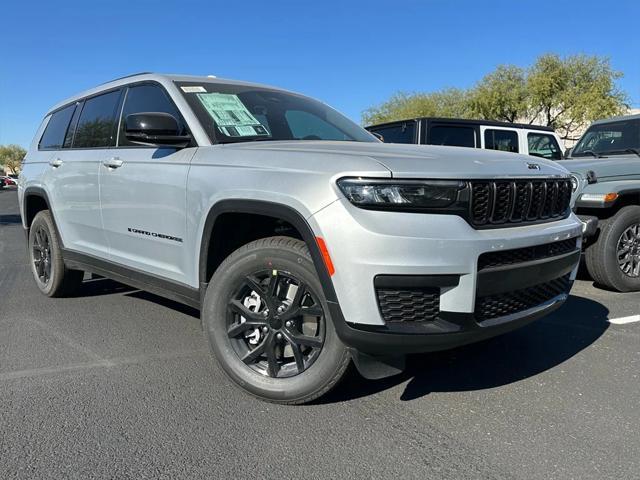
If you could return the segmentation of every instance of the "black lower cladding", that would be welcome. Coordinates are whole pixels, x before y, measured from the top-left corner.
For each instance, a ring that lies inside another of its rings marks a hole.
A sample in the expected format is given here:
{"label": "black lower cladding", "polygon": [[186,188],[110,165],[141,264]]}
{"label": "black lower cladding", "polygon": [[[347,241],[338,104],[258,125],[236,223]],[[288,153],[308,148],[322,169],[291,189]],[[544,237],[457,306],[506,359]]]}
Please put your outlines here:
{"label": "black lower cladding", "polygon": [[[570,275],[579,260],[580,253],[577,247],[577,240],[573,238],[540,246],[501,252],[484,257],[478,272],[477,296],[474,314],[440,311],[439,298],[441,289],[459,284],[459,277],[455,275],[413,276],[377,276],[374,281],[375,291],[379,309],[386,325],[370,325],[354,324],[343,321],[334,322],[339,336],[345,344],[369,355],[392,355],[443,350],[489,338],[521,327],[551,312],[562,305],[571,286]],[[329,301],[331,314],[341,317],[338,305]]]}
{"label": "black lower cladding", "polygon": [[504,292],[477,298],[475,306],[475,317],[478,322],[514,314],[530,309],[543,304],[569,291],[571,285],[570,274],[566,274],[561,277],[546,282],[510,292]]}

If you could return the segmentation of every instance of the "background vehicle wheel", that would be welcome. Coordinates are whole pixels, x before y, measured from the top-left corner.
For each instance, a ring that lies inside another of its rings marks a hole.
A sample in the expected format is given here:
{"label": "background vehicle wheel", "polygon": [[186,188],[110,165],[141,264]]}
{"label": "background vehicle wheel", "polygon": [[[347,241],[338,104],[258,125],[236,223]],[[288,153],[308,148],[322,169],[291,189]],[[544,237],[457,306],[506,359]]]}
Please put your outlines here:
{"label": "background vehicle wheel", "polygon": [[51,215],[48,210],[43,210],[36,215],[29,230],[29,258],[33,275],[37,285],[41,292],[50,297],[58,297],[71,294],[81,284],[84,272],[76,270],[67,269],[64,264],[60,245]]}
{"label": "background vehicle wheel", "polygon": [[350,362],[349,353],[336,334],[315,268],[304,242],[288,237],[271,237],[252,242],[235,251],[217,269],[207,289],[201,314],[205,332],[213,353],[228,376],[243,389],[262,399],[276,403],[301,404],[316,399],[334,387],[343,375]]}
{"label": "background vehicle wheel", "polygon": [[585,258],[588,270],[595,282],[621,292],[636,291],[640,290],[640,206],[627,206],[622,208],[611,218],[601,222],[600,234],[598,240],[587,248]]}

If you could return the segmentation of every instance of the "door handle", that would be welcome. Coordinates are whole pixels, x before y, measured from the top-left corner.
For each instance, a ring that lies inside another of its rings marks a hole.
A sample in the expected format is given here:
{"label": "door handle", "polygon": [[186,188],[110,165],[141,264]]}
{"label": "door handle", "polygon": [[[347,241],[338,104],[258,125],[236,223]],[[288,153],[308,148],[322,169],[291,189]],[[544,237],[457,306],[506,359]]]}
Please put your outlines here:
{"label": "door handle", "polygon": [[103,160],[103,165],[109,168],[113,169],[121,167],[124,163],[123,160],[118,157],[113,157],[109,159],[104,161]]}
{"label": "door handle", "polygon": [[63,164],[63,160],[61,158],[57,157],[49,161],[49,163],[52,167],[56,168],[62,165]]}

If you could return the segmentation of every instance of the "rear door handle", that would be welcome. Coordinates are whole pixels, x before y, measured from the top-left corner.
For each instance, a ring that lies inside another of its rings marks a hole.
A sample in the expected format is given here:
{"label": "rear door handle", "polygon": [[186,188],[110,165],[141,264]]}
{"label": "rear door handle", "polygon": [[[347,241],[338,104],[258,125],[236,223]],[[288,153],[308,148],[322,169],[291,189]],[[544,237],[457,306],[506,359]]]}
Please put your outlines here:
{"label": "rear door handle", "polygon": [[109,168],[115,169],[121,167],[123,164],[123,160],[118,157],[113,157],[109,159],[104,161],[103,160],[103,165]]}
{"label": "rear door handle", "polygon": [[63,160],[61,158],[57,157],[53,159],[48,163],[53,167],[56,168],[62,165],[63,164]]}

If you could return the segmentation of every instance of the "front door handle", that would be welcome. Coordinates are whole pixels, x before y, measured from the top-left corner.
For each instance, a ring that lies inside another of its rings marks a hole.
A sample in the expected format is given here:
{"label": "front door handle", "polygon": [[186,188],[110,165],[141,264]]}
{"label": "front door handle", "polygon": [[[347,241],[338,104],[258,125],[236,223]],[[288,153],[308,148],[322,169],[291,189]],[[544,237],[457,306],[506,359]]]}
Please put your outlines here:
{"label": "front door handle", "polygon": [[103,165],[109,168],[113,169],[121,167],[123,164],[123,160],[118,157],[113,157],[109,159],[104,161],[103,160]]}
{"label": "front door handle", "polygon": [[53,167],[56,168],[62,165],[63,161],[61,158],[57,157],[53,159],[48,163]]}

